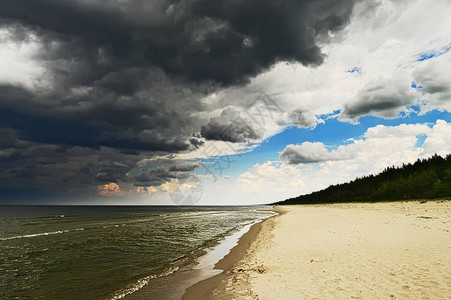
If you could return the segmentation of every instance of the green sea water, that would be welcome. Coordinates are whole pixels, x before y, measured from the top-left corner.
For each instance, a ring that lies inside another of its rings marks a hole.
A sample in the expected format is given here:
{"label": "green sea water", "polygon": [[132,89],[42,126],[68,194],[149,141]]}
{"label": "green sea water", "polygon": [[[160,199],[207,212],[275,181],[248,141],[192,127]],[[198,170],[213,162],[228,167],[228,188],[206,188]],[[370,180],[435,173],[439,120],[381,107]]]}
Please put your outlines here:
{"label": "green sea water", "polygon": [[227,234],[245,225],[269,216],[271,212],[259,211],[253,207],[115,207],[0,206],[0,299],[117,299],[130,292],[138,289],[153,278],[170,274],[183,265],[191,262],[199,250]]}

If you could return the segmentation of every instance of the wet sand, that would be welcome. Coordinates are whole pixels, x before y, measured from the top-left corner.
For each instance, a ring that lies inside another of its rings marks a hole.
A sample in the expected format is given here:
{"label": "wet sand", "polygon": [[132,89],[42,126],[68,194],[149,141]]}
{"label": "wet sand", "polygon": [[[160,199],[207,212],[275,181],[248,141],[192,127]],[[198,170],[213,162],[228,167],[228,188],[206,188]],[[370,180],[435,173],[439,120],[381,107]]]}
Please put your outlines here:
{"label": "wet sand", "polygon": [[220,290],[225,288],[225,284],[233,268],[238,261],[244,260],[252,243],[255,241],[262,228],[264,223],[275,217],[273,217],[253,225],[248,232],[245,233],[239,240],[237,245],[231,249],[229,254],[222,258],[219,262],[215,264],[214,269],[221,270],[225,270],[228,272],[222,272],[214,276],[199,282],[189,288],[183,296],[183,299],[209,299],[213,291]]}
{"label": "wet sand", "polygon": [[253,226],[240,240],[237,246],[214,267],[225,271],[191,286],[182,299],[403,299],[450,299],[451,291],[451,201],[421,203],[417,201],[367,204],[339,204],[308,206],[285,206],[275,208],[282,214]]}
{"label": "wet sand", "polygon": [[[237,246],[239,239],[251,230],[255,230],[259,223],[255,223],[254,226],[247,225],[231,234],[226,236],[215,245],[204,250],[207,253],[197,258],[193,265],[187,265],[171,275],[150,280],[143,288],[124,297],[127,300],[159,300],[163,299],[172,300],[181,299],[187,288],[198,282],[209,278],[222,272],[222,269],[215,268],[218,261],[224,258],[230,251],[233,248],[241,249],[241,246]],[[220,265],[225,269],[229,265]]]}

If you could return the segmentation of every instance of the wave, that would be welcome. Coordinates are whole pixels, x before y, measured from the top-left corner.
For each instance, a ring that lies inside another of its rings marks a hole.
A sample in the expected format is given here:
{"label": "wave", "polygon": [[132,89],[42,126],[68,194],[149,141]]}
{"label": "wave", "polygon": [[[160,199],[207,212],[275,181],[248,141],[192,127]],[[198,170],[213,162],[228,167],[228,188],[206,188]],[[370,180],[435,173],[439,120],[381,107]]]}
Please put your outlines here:
{"label": "wave", "polygon": [[158,275],[152,275],[146,276],[129,285],[123,289],[120,290],[116,292],[111,296],[106,299],[108,300],[116,300],[120,299],[141,289],[145,286],[153,279],[154,279],[170,275],[180,269],[178,268],[180,267],[173,267]]}
{"label": "wave", "polygon": [[[205,254],[205,250],[209,248],[212,249],[221,243],[226,237],[243,228],[262,221],[265,219],[278,214],[278,213],[272,211],[254,220],[251,220],[238,223],[234,227],[211,239],[204,242],[204,244],[193,250],[188,254],[178,258],[171,263],[172,267],[157,275],[152,275],[146,276],[128,285],[124,288],[117,291],[105,300],[116,300],[121,299],[145,287],[150,281],[154,279],[171,275],[179,270],[180,266],[184,266],[197,260],[197,258]],[[227,215],[228,212],[223,213],[214,211],[212,212],[202,212],[201,215],[213,215],[211,216]],[[171,242],[170,238],[165,242]],[[165,217],[163,213],[160,217]],[[183,214],[184,217],[189,215]]]}
{"label": "wave", "polygon": [[10,237],[0,238],[0,241],[13,240],[13,239],[30,238],[34,237],[52,235],[66,233],[80,231],[86,230],[83,228],[77,228],[79,229],[69,230],[62,230],[50,232],[38,233],[25,235],[15,236]]}

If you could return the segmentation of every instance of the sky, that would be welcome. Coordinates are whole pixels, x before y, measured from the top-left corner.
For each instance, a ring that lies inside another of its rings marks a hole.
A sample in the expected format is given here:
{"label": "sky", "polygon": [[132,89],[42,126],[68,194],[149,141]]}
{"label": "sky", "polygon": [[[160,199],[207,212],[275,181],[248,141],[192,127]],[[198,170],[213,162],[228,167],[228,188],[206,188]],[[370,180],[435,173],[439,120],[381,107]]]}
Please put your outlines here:
{"label": "sky", "polygon": [[176,0],[0,0],[0,204],[141,205],[242,205],[271,203],[379,172],[390,166],[397,166],[437,154],[444,156],[451,152],[451,2],[447,0]]}

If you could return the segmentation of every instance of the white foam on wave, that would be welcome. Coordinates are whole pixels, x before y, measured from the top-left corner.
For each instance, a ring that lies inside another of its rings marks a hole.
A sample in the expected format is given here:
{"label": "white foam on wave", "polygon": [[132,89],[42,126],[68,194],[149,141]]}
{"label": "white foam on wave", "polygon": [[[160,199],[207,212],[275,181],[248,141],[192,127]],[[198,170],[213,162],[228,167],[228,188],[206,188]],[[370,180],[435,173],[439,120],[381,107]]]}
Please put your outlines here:
{"label": "white foam on wave", "polygon": [[[211,269],[209,274],[206,278],[213,276],[221,272],[220,270],[214,269],[214,265],[222,258],[237,244],[240,237],[248,231],[252,225],[260,222],[267,218],[277,215],[279,213],[272,211],[268,211],[255,220],[247,221],[237,224],[237,227],[224,237],[224,239],[220,240],[218,245],[212,247],[206,248],[207,254],[203,255],[196,259],[197,265],[192,269]],[[178,271],[179,267],[174,267],[159,275],[152,275],[142,278],[122,289],[116,292],[111,296],[105,300],[116,300],[121,299],[145,287],[151,280],[170,275],[175,272]],[[214,211],[212,212],[204,212],[203,215],[219,215],[223,214],[226,215],[230,212],[219,213]],[[195,251],[194,249],[191,253]]]}
{"label": "white foam on wave", "polygon": [[16,236],[1,238],[0,237],[0,241],[4,241],[9,240],[26,238],[30,238],[42,236],[52,235],[66,233],[86,230],[83,228],[77,228],[79,229],[71,230],[62,230],[50,232],[39,233],[24,235]]}
{"label": "white foam on wave", "polygon": [[136,282],[127,286],[127,287],[116,292],[111,296],[106,300],[116,300],[120,299],[141,289],[145,286],[153,279],[161,277],[167,276],[175,272],[179,269],[179,267],[175,267],[167,270],[163,273],[158,275],[151,275],[144,277],[140,279]]}

